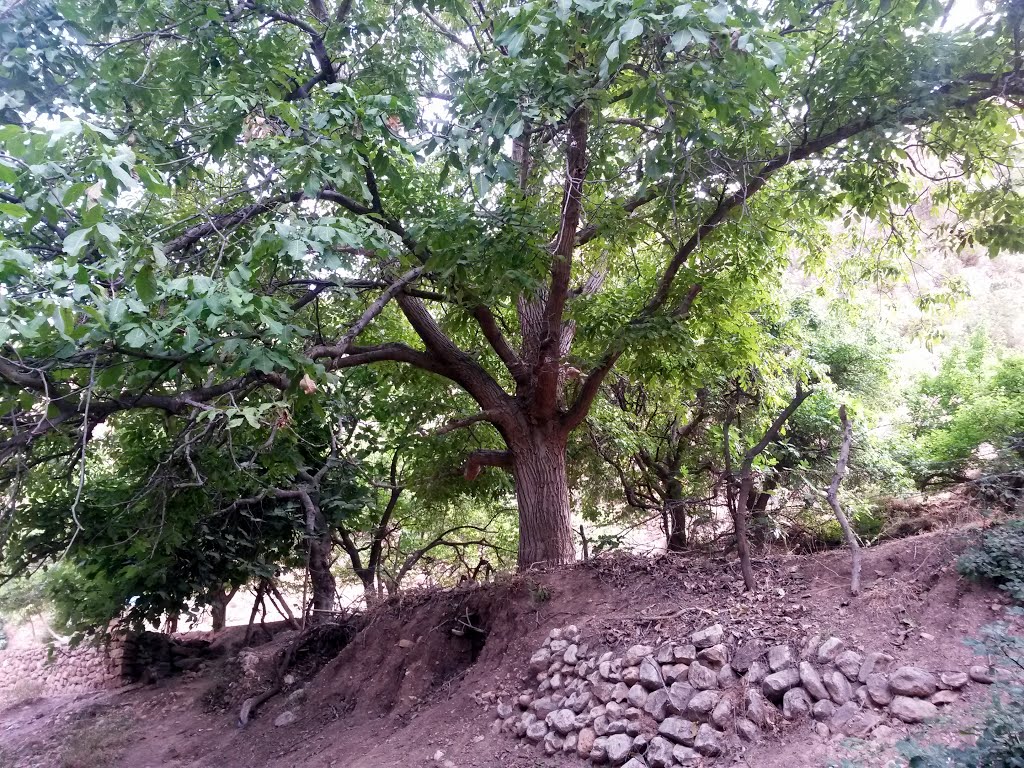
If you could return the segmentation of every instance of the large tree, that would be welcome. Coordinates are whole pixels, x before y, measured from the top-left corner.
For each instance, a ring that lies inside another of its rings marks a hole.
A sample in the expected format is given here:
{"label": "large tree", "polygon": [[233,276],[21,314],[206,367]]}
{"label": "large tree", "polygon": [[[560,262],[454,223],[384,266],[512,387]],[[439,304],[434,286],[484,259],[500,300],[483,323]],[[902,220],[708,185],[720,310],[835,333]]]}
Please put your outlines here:
{"label": "large tree", "polygon": [[84,454],[95,425],[132,410],[245,412],[247,398],[308,398],[343,369],[374,363],[408,364],[437,375],[479,408],[449,426],[490,423],[504,447],[477,450],[466,458],[467,477],[490,465],[512,471],[520,515],[519,565],[574,560],[566,468],[566,439],[584,420],[607,376],[624,356],[651,361],[667,348],[699,356],[709,327],[729,326],[737,299],[779,274],[782,246],[814,220],[847,211],[881,219],[913,198],[903,178],[917,169],[988,195],[1008,194],[1020,78],[1020,15],[1012,4],[992,3],[972,26],[950,27],[941,3],[917,0],[757,3],[593,0],[344,2],[143,0],[26,2],[9,6],[0,25],[0,194],[4,219],[0,244],[0,374],[3,396],[0,454],[11,500],[33,466]]}

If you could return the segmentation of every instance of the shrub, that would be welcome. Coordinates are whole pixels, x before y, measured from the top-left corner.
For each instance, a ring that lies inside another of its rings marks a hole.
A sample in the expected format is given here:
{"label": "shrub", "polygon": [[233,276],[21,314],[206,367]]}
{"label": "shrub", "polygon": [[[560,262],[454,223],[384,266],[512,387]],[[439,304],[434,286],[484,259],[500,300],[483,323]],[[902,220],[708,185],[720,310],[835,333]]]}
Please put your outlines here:
{"label": "shrub", "polygon": [[[982,640],[973,642],[981,653],[989,654],[1006,675],[1001,683],[995,685],[992,704],[976,732],[977,736],[975,744],[956,747],[940,745],[923,746],[905,742],[901,747],[912,768],[952,768],[956,766],[969,766],[973,768],[1021,768],[1024,764],[1024,730],[1020,725],[1024,720],[1024,686],[1021,682],[1021,675],[1024,671],[1024,638],[1014,633],[1007,623],[998,623],[984,628]],[[1024,610],[1014,609],[1015,615],[1024,616]]]}
{"label": "shrub", "polygon": [[1018,519],[993,527],[984,533],[978,545],[965,552],[958,561],[958,571],[967,577],[992,581],[1002,589],[1008,592],[1015,601],[1024,602],[1024,520]]}

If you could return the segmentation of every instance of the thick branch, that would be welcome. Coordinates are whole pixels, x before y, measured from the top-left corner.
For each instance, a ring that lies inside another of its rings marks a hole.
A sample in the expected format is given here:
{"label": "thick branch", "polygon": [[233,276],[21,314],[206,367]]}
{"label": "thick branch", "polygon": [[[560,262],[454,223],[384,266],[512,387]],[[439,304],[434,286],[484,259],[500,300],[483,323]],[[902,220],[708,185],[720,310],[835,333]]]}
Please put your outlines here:
{"label": "thick branch", "polygon": [[512,455],[510,451],[480,449],[469,454],[466,459],[463,472],[465,479],[471,481],[477,478],[484,467],[489,466],[511,469],[512,465]]}

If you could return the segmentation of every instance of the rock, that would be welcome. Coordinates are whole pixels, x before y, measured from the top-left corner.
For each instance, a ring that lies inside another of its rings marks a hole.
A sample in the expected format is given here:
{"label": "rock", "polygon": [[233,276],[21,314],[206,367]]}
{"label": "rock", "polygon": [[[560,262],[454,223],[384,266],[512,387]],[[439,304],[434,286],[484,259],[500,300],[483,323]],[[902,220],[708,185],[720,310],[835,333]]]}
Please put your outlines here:
{"label": "rock", "polygon": [[831,637],[822,642],[818,649],[816,656],[819,663],[824,664],[834,661],[837,657],[844,649],[844,642],[836,637]]}
{"label": "rock", "polygon": [[697,656],[698,660],[713,668],[718,669],[729,661],[729,651],[726,645],[719,643],[700,651]]}
{"label": "rock", "polygon": [[647,691],[638,683],[630,687],[627,697],[627,702],[632,706],[642,708],[646,702],[647,696]]}
{"label": "rock", "polygon": [[689,665],[688,677],[688,681],[695,689],[700,690],[714,689],[718,687],[718,681],[716,672],[696,661]]}
{"label": "rock", "polygon": [[806,691],[802,688],[797,687],[786,691],[783,697],[783,716],[788,720],[802,719],[809,714],[811,707],[811,703]]}
{"label": "rock", "polygon": [[672,684],[669,690],[669,703],[668,708],[673,712],[677,714],[684,714],[687,710],[690,699],[695,695],[695,689],[687,683],[678,682]]}
{"label": "rock", "polygon": [[[286,703],[292,705],[297,705],[302,703],[305,699],[307,694],[305,688],[298,688],[290,693],[286,699]],[[512,712],[511,706],[508,706],[508,714],[504,715],[500,714],[503,710],[499,704],[498,715],[503,720],[511,716]]]}
{"label": "rock", "polygon": [[792,650],[788,645],[777,645],[772,647],[768,651],[768,666],[773,673],[794,666],[795,661]]}
{"label": "rock", "polygon": [[649,694],[646,701],[643,706],[644,711],[651,715],[656,721],[661,722],[667,717],[669,708],[669,693],[667,689],[661,688]]}
{"label": "rock", "polygon": [[821,634],[815,634],[807,639],[801,650],[801,658],[807,660],[812,660],[816,655],[822,641]]}
{"label": "rock", "polygon": [[698,649],[704,649],[722,643],[724,636],[724,631],[723,627],[719,622],[713,625],[704,629],[693,633],[690,638],[690,642]]}
{"label": "rock", "polygon": [[649,646],[645,645],[634,645],[628,649],[624,658],[624,664],[627,666],[638,666],[643,659],[653,653],[653,649]]}
{"label": "rock", "polygon": [[604,682],[592,685],[591,690],[594,697],[599,701],[603,703],[607,703],[613,699],[614,686],[611,683]]}
{"label": "rock", "polygon": [[660,664],[669,664],[674,661],[673,648],[672,643],[666,642],[657,648],[655,652],[655,659]]}
{"label": "rock", "polygon": [[740,645],[737,649],[731,663],[732,667],[739,673],[745,673],[749,670],[752,663],[762,658],[766,652],[764,644],[759,640],[751,640]]}
{"label": "rock", "polygon": [[560,707],[551,697],[546,696],[534,701],[531,706],[537,717],[542,720],[546,718],[550,714]]}
{"label": "rock", "polygon": [[852,716],[842,730],[845,734],[854,738],[864,738],[875,728],[883,722],[884,718],[880,713],[861,710]]}
{"label": "rock", "polygon": [[929,700],[932,703],[939,706],[954,704],[959,698],[959,694],[950,690],[940,690],[931,696]]}
{"label": "rock", "polygon": [[944,673],[940,674],[940,683],[944,688],[958,690],[967,685],[969,678],[967,674],[962,672],[953,672],[949,673]]}
{"label": "rock", "polygon": [[769,670],[766,665],[759,661],[754,661],[749,668],[744,678],[748,684],[755,685],[762,682],[765,677],[769,674]]}
{"label": "rock", "polygon": [[563,657],[563,662],[568,665],[576,665],[578,662],[578,645],[572,644],[565,650]]}
{"label": "rock", "polygon": [[858,653],[851,650],[846,650],[836,656],[835,664],[844,675],[852,682],[857,681],[860,669],[863,664],[864,658]]}
{"label": "rock", "polygon": [[698,730],[697,724],[692,721],[678,717],[669,717],[658,727],[658,733],[677,744],[692,746]]}
{"label": "rock", "polygon": [[927,697],[935,693],[938,687],[938,682],[935,675],[917,667],[911,666],[903,666],[896,670],[889,678],[889,688],[892,693],[899,696],[922,697]]}
{"label": "rock", "polygon": [[768,713],[767,704],[763,696],[756,689],[747,689],[744,702],[746,718],[750,720],[756,725],[760,727],[765,727],[768,723]]}
{"label": "rock", "polygon": [[792,667],[771,674],[764,678],[762,685],[762,690],[766,697],[773,700],[781,699],[784,693],[800,683],[800,674],[797,669]]}
{"label": "rock", "polygon": [[607,715],[601,715],[594,718],[593,725],[594,729],[597,736],[602,737],[608,735],[609,731],[610,719]]}
{"label": "rock", "polygon": [[568,648],[570,643],[567,640],[559,639],[551,641],[550,648],[553,654],[561,655]]}
{"label": "rock", "polygon": [[884,724],[876,727],[871,734],[874,740],[887,744],[894,744],[898,739],[898,733],[892,728]]}
{"label": "rock", "polygon": [[612,697],[614,701],[619,702],[625,701],[628,698],[629,688],[625,683],[619,682],[614,686]]}
{"label": "rock", "polygon": [[674,762],[673,751],[673,743],[666,739],[660,736],[655,736],[649,743],[646,754],[647,762],[650,768],[671,768]]}
{"label": "rock", "polygon": [[643,734],[638,734],[633,737],[633,752],[641,754],[646,750],[649,741],[649,737]]}
{"label": "rock", "polygon": [[760,732],[757,726],[750,720],[746,718],[739,718],[735,724],[735,730],[738,736],[745,741],[756,744],[759,740],[760,736]]}
{"label": "rock", "polygon": [[938,708],[929,701],[923,699],[900,695],[896,695],[890,705],[891,714],[906,723],[918,723],[938,716]]}
{"label": "rock", "polygon": [[593,746],[589,754],[589,758],[595,763],[604,763],[607,759],[606,743],[607,739],[604,737],[598,737],[594,742]]}
{"label": "rock", "polygon": [[691,644],[682,645],[674,647],[673,652],[674,661],[678,663],[691,664],[696,658],[697,651],[695,646]]}
{"label": "rock", "polygon": [[612,720],[608,725],[608,733],[626,733],[629,729],[629,722],[625,720]]}
{"label": "rock", "polygon": [[285,710],[275,718],[273,722],[275,727],[284,727],[293,724],[297,719],[295,713],[290,710]]}
{"label": "rock", "polygon": [[562,750],[564,745],[564,739],[560,736],[554,733],[549,732],[544,739],[544,750],[546,754],[553,755]]}
{"label": "rock", "polygon": [[733,707],[730,698],[722,698],[712,711],[710,719],[711,724],[717,728],[723,730],[727,730],[733,719]]}
{"label": "rock", "polygon": [[662,666],[662,673],[665,683],[669,685],[680,680],[684,681],[688,679],[688,665],[679,663],[681,664],[668,664]]}
{"label": "rock", "polygon": [[656,690],[665,687],[665,682],[663,678],[661,668],[653,657],[648,656],[643,659],[639,668],[639,683],[645,688],[650,691]]}
{"label": "rock", "polygon": [[883,652],[875,652],[867,654],[858,673],[858,680],[862,683],[867,683],[868,676],[874,674],[887,671],[890,664],[895,660],[892,656]]}
{"label": "rock", "polygon": [[629,756],[632,749],[632,738],[623,733],[619,733],[608,738],[606,745],[606,751],[608,759],[613,765],[618,765],[624,762]]}
{"label": "rock", "polygon": [[672,755],[676,762],[683,766],[695,764],[700,758],[700,754],[688,746],[677,745],[673,748]]}
{"label": "rock", "polygon": [[647,765],[638,757],[633,757],[626,763],[623,768],[647,768]]}
{"label": "rock", "polygon": [[833,670],[824,674],[824,684],[832,699],[838,705],[842,705],[853,699],[853,691],[849,681],[843,673],[838,670]]}
{"label": "rock", "polygon": [[968,671],[968,675],[971,680],[978,683],[987,685],[995,682],[995,677],[994,673],[990,668],[983,665],[974,665]]}
{"label": "rock", "polygon": [[582,758],[588,758],[592,749],[596,736],[596,732],[591,728],[584,728],[578,733],[576,748],[577,755]]}
{"label": "rock", "polygon": [[815,703],[812,708],[812,716],[815,720],[822,721],[830,719],[835,714],[835,706],[830,699],[824,699]]}
{"label": "rock", "polygon": [[717,731],[708,724],[703,724],[699,726],[697,735],[694,741],[694,749],[699,753],[706,756],[716,756],[722,753],[721,741],[721,737],[725,735]]}
{"label": "rock", "polygon": [[563,752],[570,753],[577,751],[578,737],[576,733],[570,733],[565,737],[563,745]]}
{"label": "rock", "polygon": [[813,699],[818,700],[828,699],[830,695],[823,682],[816,668],[810,663],[806,661],[801,661],[799,665],[800,683],[807,691]]}
{"label": "rock", "polygon": [[866,687],[869,698],[874,703],[880,706],[887,706],[892,702],[893,695],[889,688],[888,675],[881,673],[874,673],[869,675],[866,681]]}
{"label": "rock", "polygon": [[829,739],[831,734],[830,728],[827,724],[820,722],[815,722],[813,728],[814,732],[818,735],[818,737],[824,741]]}
{"label": "rock", "polygon": [[731,688],[738,683],[738,679],[730,664],[725,664],[719,670],[717,675],[719,687],[725,689]]}
{"label": "rock", "polygon": [[622,682],[629,686],[632,686],[639,683],[640,677],[639,666],[631,666],[622,669],[621,674],[621,678]]}
{"label": "rock", "polygon": [[721,695],[716,691],[707,690],[698,692],[690,700],[687,709],[687,714],[697,720],[702,721],[708,720],[712,712],[719,702]]}
{"label": "rock", "polygon": [[561,735],[569,734],[575,727],[575,715],[577,714],[570,709],[560,709],[550,714],[547,719],[547,723]]}
{"label": "rock", "polygon": [[497,717],[503,720],[511,716],[513,711],[511,706],[512,705],[502,702],[497,705],[496,711]]}
{"label": "rock", "polygon": [[541,721],[536,721],[528,726],[526,730],[526,738],[534,742],[540,742],[547,735],[548,729],[545,723]]}
{"label": "rock", "polygon": [[574,642],[578,640],[580,635],[580,630],[576,625],[570,624],[563,628],[563,637],[569,641]]}
{"label": "rock", "polygon": [[529,664],[529,668],[531,672],[541,672],[546,671],[551,662],[551,651],[547,648],[542,648],[532,655]]}
{"label": "rock", "polygon": [[841,731],[853,717],[858,713],[859,709],[855,702],[849,701],[836,708],[830,722],[830,726],[833,731]]}

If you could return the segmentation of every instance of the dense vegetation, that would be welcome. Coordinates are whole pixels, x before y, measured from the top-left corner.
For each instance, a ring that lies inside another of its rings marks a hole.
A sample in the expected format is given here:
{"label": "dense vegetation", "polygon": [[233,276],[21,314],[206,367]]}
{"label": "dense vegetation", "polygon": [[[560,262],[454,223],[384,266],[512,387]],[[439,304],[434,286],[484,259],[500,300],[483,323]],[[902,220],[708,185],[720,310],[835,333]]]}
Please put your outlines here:
{"label": "dense vegetation", "polygon": [[[4,573],[29,577],[35,593],[58,598],[55,632],[104,627],[113,616],[152,622],[209,604],[216,614],[242,585],[268,596],[295,573],[312,617],[337,609],[337,577],[358,584],[368,604],[423,578],[448,583],[516,565],[562,564],[621,541],[624,530],[657,520],[670,551],[730,544],[739,554],[748,588],[758,586],[749,551],[778,541],[813,546],[872,540],[884,527],[882,495],[970,480],[1004,508],[1017,505],[1024,424],[1024,361],[1017,345],[976,333],[952,333],[936,373],[907,380],[897,356],[942,326],[936,317],[962,293],[956,276],[924,289],[906,276],[930,253],[964,264],[1022,250],[1019,159],[1021,15],[1011,3],[988,3],[970,24],[950,22],[948,5],[926,0],[851,0],[816,4],[591,0],[509,3],[248,0],[201,5],[183,0],[24,0],[0,12],[0,544]],[[896,292],[922,325],[880,324],[878,302]]]}

